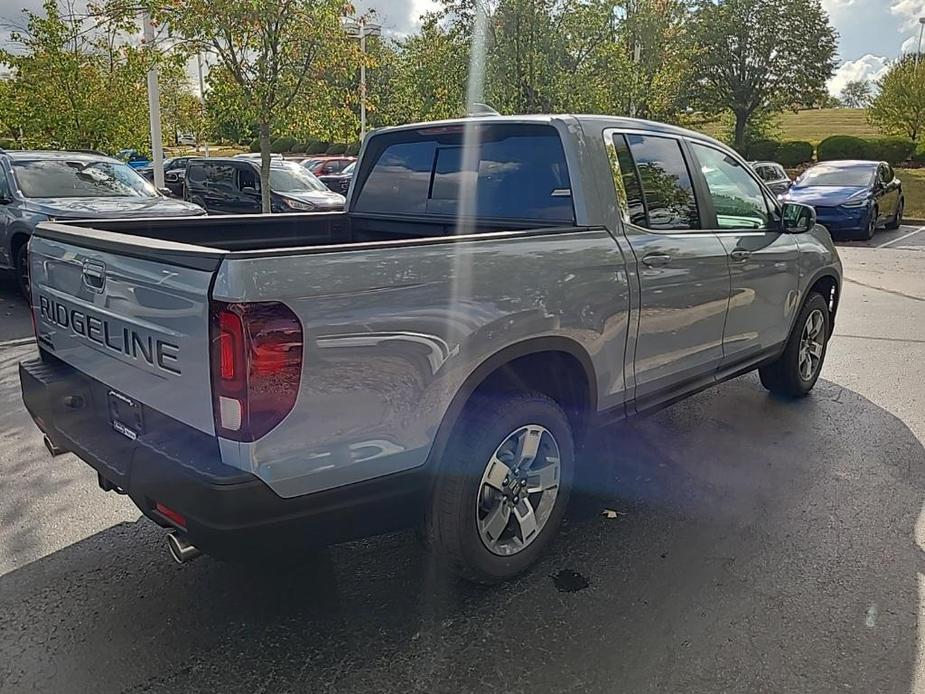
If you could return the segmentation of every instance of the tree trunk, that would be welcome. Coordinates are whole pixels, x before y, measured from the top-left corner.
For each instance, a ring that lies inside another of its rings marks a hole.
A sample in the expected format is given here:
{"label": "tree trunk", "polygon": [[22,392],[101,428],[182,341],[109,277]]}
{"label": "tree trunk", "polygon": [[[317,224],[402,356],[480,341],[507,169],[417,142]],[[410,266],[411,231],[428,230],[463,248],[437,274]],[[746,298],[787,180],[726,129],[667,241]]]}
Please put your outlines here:
{"label": "tree trunk", "polygon": [[735,118],[734,143],[734,149],[744,155],[745,151],[746,129],[748,121],[749,115],[746,111],[737,111],[734,112]]}
{"label": "tree trunk", "polygon": [[271,152],[270,129],[269,123],[261,121],[259,125],[259,139],[261,158],[260,174],[261,190],[261,209],[262,213],[271,213],[271,194],[269,182]]}

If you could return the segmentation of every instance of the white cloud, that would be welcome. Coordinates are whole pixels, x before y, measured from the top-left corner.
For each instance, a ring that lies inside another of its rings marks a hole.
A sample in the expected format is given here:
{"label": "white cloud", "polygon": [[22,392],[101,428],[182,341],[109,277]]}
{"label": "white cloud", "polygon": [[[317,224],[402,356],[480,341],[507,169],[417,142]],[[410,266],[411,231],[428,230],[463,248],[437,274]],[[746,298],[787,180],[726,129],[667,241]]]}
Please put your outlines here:
{"label": "white cloud", "polygon": [[856,0],[822,0],[823,9],[830,13],[834,13],[847,8],[855,4]]}
{"label": "white cloud", "polygon": [[837,68],[834,76],[829,80],[827,85],[830,94],[838,96],[849,81],[864,79],[875,81],[881,77],[888,69],[888,58],[868,54],[854,61],[847,61]]}
{"label": "white cloud", "polygon": [[891,13],[900,17],[905,21],[907,26],[914,26],[918,24],[918,19],[925,16],[925,0],[893,0],[890,9]]}

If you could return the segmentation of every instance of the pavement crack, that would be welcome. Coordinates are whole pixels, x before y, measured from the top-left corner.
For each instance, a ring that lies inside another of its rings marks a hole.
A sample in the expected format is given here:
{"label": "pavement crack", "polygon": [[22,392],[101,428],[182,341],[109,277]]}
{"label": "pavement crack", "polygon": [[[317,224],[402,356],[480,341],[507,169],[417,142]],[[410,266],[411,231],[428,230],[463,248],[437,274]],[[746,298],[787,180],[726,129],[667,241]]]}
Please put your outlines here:
{"label": "pavement crack", "polygon": [[925,302],[925,298],[908,294],[895,290],[888,289],[869,284],[845,277],[843,281],[867,288],[891,294],[897,296],[921,302]]}

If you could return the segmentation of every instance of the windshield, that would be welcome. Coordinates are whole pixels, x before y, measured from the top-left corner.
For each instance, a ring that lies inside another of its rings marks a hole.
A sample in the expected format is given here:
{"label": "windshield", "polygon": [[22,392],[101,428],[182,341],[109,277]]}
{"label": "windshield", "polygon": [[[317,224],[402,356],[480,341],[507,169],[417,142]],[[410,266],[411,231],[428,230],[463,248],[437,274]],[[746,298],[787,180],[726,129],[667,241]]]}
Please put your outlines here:
{"label": "windshield", "polygon": [[351,175],[353,174],[356,167],[356,162],[353,162],[343,169],[342,173],[347,175]]}
{"label": "windshield", "polygon": [[270,170],[270,189],[278,193],[295,192],[324,191],[328,190],[326,186],[305,168],[296,164],[285,162],[273,166]]}
{"label": "windshield", "polygon": [[844,168],[820,165],[807,170],[797,181],[799,185],[804,186],[860,187],[865,187],[871,184],[875,172],[874,168]]}
{"label": "windshield", "polygon": [[17,161],[12,166],[18,186],[24,196],[32,198],[78,197],[156,197],[157,193],[154,187],[127,165],[119,163],[78,160],[55,159],[47,160]]}

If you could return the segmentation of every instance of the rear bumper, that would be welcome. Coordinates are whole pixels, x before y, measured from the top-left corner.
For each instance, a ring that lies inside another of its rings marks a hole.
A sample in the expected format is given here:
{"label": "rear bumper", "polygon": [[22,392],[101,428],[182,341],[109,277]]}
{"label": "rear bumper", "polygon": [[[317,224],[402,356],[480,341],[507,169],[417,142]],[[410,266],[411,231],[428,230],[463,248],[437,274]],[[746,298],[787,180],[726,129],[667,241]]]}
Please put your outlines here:
{"label": "rear bumper", "polygon": [[114,430],[108,420],[108,387],[48,355],[19,364],[23,401],[35,421],[54,446],[72,452],[97,471],[103,489],[117,488],[128,495],[144,514],[164,527],[177,527],[154,509],[159,502],[186,518],[185,534],[206,553],[231,558],[262,552],[273,553],[363,537],[400,528],[414,521],[421,514],[425,478],[420,472],[395,474],[366,482],[289,499],[281,498],[256,476],[221,463],[216,438],[144,407],[145,432],[133,442]]}

